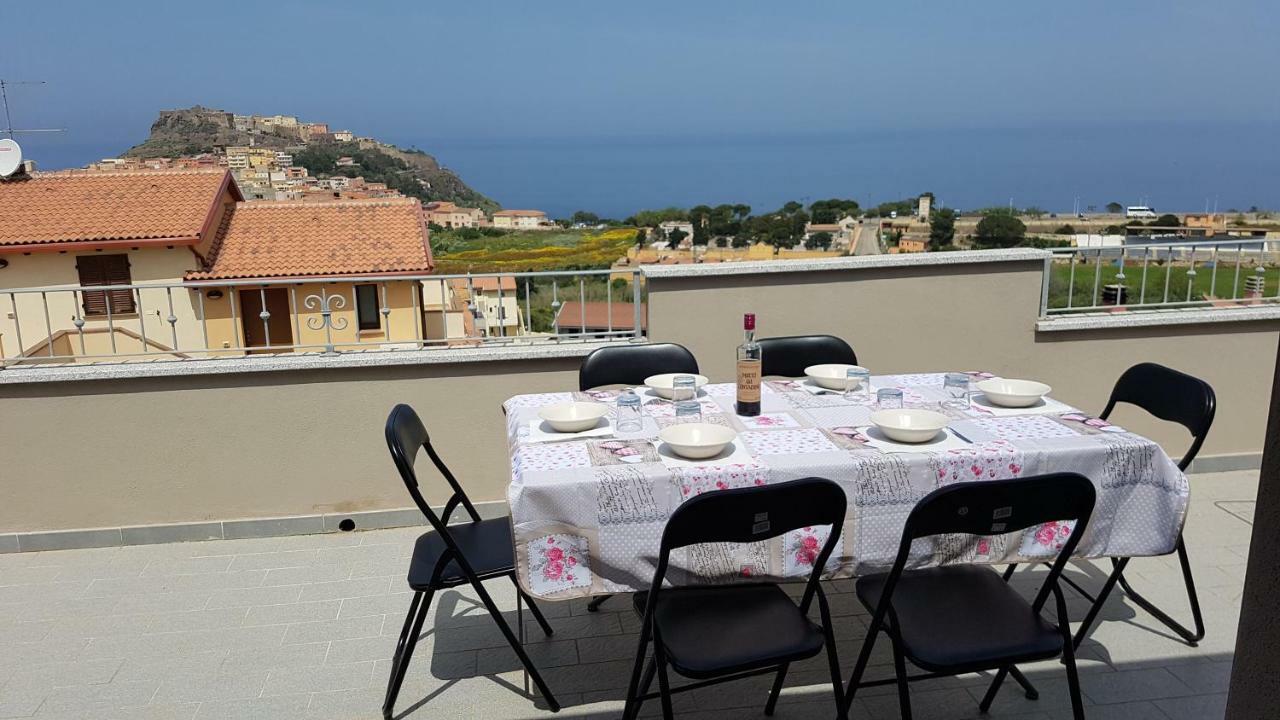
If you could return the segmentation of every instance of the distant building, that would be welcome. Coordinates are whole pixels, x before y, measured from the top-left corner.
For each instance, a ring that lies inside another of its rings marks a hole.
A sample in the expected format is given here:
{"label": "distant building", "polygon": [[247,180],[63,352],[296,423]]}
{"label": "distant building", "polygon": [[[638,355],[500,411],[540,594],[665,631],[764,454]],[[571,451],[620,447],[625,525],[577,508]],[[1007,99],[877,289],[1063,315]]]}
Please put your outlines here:
{"label": "distant building", "polygon": [[428,203],[424,207],[424,218],[428,223],[450,228],[467,228],[480,226],[485,223],[485,217],[481,209],[461,207],[451,202],[440,201]]}
{"label": "distant building", "polygon": [[516,280],[514,276],[505,275],[498,278],[492,277],[460,278],[448,280],[452,295],[472,313],[473,329],[485,337],[514,336],[522,334],[522,317]]}
{"label": "distant building", "polygon": [[513,229],[538,229],[550,226],[545,212],[537,210],[504,210],[493,213],[493,227]]}
{"label": "distant building", "polygon": [[921,195],[918,199],[917,217],[924,222],[929,220],[931,209],[932,197],[928,195]]}
{"label": "distant building", "polygon": [[[593,301],[582,302],[570,300],[563,303],[556,316],[557,326],[560,333],[603,333],[612,332],[632,333],[635,329],[635,307],[630,303],[621,302]],[[647,330],[647,308],[643,302],[640,306],[640,323],[642,332]]]}
{"label": "distant building", "polygon": [[659,224],[658,228],[663,238],[665,239],[669,238],[672,232],[678,230],[684,233],[682,238],[681,245],[687,247],[692,244],[692,238],[694,229],[692,223],[687,221],[667,221]]}
{"label": "distant building", "polygon": [[333,140],[340,142],[352,142],[355,138],[353,133],[347,129],[333,132]]}
{"label": "distant building", "polygon": [[339,167],[348,167],[357,165],[356,161],[350,156],[342,156],[335,161],[335,165]]}
{"label": "distant building", "polygon": [[898,240],[897,251],[900,253],[917,253],[926,252],[928,243],[927,239],[921,238],[915,238],[903,237]]}

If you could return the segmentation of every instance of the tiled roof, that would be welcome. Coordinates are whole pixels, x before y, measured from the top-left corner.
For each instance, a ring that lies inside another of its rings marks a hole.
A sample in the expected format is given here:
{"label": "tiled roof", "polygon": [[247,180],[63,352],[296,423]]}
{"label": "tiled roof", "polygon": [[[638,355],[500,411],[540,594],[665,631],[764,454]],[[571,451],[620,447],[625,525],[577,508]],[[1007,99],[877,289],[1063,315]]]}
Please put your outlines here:
{"label": "tiled roof", "polygon": [[215,239],[210,267],[187,275],[189,280],[388,274],[430,271],[433,265],[420,205],[414,198],[325,202],[257,202],[237,204]]}
{"label": "tiled roof", "polygon": [[502,210],[494,213],[494,217],[510,216],[511,217],[544,217],[547,213],[537,210]]}
{"label": "tiled roof", "polygon": [[[561,329],[596,330],[606,330],[611,326],[613,330],[634,330],[634,307],[631,303],[617,302],[612,303],[612,317],[610,318],[609,301],[588,301],[584,303],[572,300],[563,302],[558,315],[558,323]],[[647,308],[643,302],[640,306],[642,329],[647,329]]]}
{"label": "tiled roof", "polygon": [[228,176],[225,170],[132,171],[38,173],[29,179],[0,182],[0,246],[93,241],[174,238],[193,238],[199,235]]}
{"label": "tiled roof", "polygon": [[[474,277],[470,279],[470,287],[481,292],[497,292],[499,278],[491,277]],[[501,289],[505,292],[517,290],[516,278],[511,275],[504,275],[500,277],[501,283]],[[449,281],[451,286],[460,290],[466,290],[468,286],[468,278],[456,278]]]}

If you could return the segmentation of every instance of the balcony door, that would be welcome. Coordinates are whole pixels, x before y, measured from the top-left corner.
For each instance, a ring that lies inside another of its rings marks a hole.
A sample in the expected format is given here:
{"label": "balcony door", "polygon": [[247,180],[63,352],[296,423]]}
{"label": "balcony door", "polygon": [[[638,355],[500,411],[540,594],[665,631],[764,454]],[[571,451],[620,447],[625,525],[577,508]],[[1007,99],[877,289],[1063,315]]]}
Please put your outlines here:
{"label": "balcony door", "polygon": [[[293,344],[289,297],[286,289],[280,288],[262,290],[256,289],[247,289],[239,291],[240,316],[246,348],[264,348],[259,350],[251,349],[247,352],[282,352],[281,349],[267,350],[268,341],[267,330],[271,333],[269,338],[271,347],[289,346]],[[266,309],[270,314],[265,329],[261,314],[263,307],[262,298],[265,293]]]}

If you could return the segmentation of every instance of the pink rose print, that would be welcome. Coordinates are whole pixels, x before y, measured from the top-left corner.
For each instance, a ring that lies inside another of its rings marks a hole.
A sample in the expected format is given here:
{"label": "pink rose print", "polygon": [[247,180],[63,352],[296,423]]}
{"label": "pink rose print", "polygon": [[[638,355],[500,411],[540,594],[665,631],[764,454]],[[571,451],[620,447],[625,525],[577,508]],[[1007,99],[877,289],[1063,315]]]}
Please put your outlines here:
{"label": "pink rose print", "polygon": [[592,577],[588,570],[587,543],[586,538],[570,535],[550,535],[529,544],[529,568],[530,588],[536,595],[544,595],[575,587],[589,585]]}

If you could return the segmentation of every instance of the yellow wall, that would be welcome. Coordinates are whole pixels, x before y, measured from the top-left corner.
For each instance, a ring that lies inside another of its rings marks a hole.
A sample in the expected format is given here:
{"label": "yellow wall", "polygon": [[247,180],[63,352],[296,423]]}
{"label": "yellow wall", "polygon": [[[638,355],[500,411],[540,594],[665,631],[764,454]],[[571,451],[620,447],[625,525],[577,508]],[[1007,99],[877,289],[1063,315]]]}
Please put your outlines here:
{"label": "yellow wall", "polygon": [[[9,266],[0,270],[0,350],[5,358],[17,356],[23,350],[43,343],[50,333],[46,327],[43,301],[40,294],[15,294],[17,314],[4,289],[49,286],[80,286],[75,257],[99,252],[68,253],[6,254]],[[171,295],[178,337],[178,350],[198,350],[203,348],[198,312],[193,305],[194,296],[190,290],[175,288],[169,293],[163,288],[140,290],[141,314],[112,315],[113,327],[128,329],[166,347],[173,347],[173,332],[167,320]],[[122,252],[129,255],[131,277],[135,284],[162,283],[180,283],[185,273],[197,266],[196,258],[187,247],[147,248]],[[70,290],[47,293],[49,327],[55,335],[60,330],[75,330],[74,319],[78,313],[78,295]],[[85,329],[109,326],[105,316],[86,317]],[[143,352],[141,340],[130,343],[119,342],[119,352]],[[74,352],[79,353],[78,338],[74,343]],[[18,342],[18,330],[22,336],[22,349]],[[122,254],[115,250],[101,254]]]}
{"label": "yellow wall", "polygon": [[[215,352],[221,348],[244,347],[243,323],[244,315],[237,292],[249,289],[283,287],[290,293],[290,304],[297,317],[290,325],[294,345],[313,345],[303,351],[320,351],[326,343],[332,342],[336,349],[360,349],[361,345],[377,346],[386,343],[415,342],[420,336],[419,325],[414,318],[413,280],[385,282],[387,307],[391,309],[390,315],[382,319],[380,329],[362,331],[358,329],[354,291],[355,285],[364,283],[353,281],[313,283],[292,286],[270,284],[246,286],[205,287],[205,306],[209,316],[210,346]],[[337,297],[331,303],[333,327],[327,339],[318,298],[316,308],[309,308],[306,301],[310,296]],[[214,290],[222,291],[222,298],[209,298],[208,293]],[[273,336],[272,345],[282,342]],[[381,283],[374,283],[379,285],[379,300],[381,304]]]}

